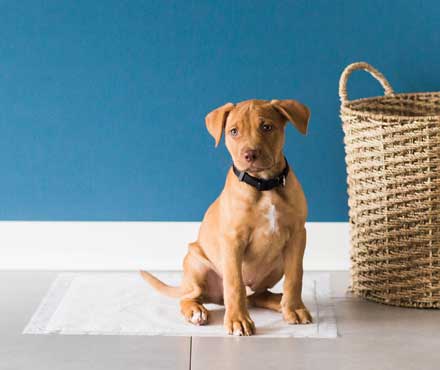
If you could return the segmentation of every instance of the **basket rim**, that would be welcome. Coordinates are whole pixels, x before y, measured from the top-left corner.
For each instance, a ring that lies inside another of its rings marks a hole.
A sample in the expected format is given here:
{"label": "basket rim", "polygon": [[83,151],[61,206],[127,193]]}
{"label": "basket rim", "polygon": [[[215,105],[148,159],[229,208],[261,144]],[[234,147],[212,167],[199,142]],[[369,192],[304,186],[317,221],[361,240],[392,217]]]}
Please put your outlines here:
{"label": "basket rim", "polygon": [[440,119],[440,113],[435,115],[401,115],[382,113],[372,113],[368,111],[351,107],[351,104],[356,103],[374,101],[396,97],[404,97],[428,95],[436,95],[440,96],[440,91],[436,91],[434,92],[424,92],[402,93],[397,93],[386,95],[369,97],[350,100],[346,102],[341,104],[340,109],[340,113],[347,112],[351,112],[357,115],[366,116],[379,119],[383,117],[394,117],[398,119],[408,119],[412,120],[419,119]]}

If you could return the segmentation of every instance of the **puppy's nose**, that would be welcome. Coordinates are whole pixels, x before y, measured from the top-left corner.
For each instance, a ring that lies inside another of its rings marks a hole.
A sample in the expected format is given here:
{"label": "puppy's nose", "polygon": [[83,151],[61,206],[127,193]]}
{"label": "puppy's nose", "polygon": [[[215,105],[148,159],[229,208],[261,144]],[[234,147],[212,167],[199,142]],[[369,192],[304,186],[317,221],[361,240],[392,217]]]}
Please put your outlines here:
{"label": "puppy's nose", "polygon": [[257,158],[257,151],[255,150],[246,150],[243,154],[244,159],[248,162],[250,163],[256,160]]}

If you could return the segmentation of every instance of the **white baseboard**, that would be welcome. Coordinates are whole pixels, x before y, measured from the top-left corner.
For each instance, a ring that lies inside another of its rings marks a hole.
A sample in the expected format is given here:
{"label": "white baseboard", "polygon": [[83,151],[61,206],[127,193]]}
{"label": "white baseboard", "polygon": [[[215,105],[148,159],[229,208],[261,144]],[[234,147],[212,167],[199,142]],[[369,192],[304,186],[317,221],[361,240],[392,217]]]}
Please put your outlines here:
{"label": "white baseboard", "polygon": [[[0,225],[0,269],[7,270],[133,270],[141,269],[158,270],[179,270],[189,242],[196,240],[199,222],[43,222],[3,221]],[[345,270],[349,268],[349,242],[348,223],[328,223],[312,222],[307,224],[308,239],[304,263],[305,270]]]}

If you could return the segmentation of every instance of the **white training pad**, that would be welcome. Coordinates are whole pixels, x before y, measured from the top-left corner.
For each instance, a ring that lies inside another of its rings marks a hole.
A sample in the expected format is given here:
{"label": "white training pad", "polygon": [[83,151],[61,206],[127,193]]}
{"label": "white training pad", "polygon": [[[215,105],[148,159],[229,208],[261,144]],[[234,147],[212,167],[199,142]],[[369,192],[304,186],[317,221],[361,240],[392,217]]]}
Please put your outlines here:
{"label": "white training pad", "polygon": [[[212,304],[205,305],[209,311],[209,325],[196,326],[186,322],[180,313],[178,299],[165,297],[153,290],[138,273],[65,273],[59,274],[25,329],[25,334],[88,334],[119,335],[158,335],[181,336],[227,336],[223,327],[224,307]],[[282,318],[280,313],[264,309],[250,308],[250,314],[256,325],[256,335],[263,337],[310,337],[335,338],[337,334],[336,322],[330,295],[329,273],[306,273],[303,280],[303,300],[311,312],[314,322],[307,325],[288,325]],[[154,274],[168,284],[179,285],[182,273],[174,272],[160,272]],[[272,291],[281,292],[280,282]]]}

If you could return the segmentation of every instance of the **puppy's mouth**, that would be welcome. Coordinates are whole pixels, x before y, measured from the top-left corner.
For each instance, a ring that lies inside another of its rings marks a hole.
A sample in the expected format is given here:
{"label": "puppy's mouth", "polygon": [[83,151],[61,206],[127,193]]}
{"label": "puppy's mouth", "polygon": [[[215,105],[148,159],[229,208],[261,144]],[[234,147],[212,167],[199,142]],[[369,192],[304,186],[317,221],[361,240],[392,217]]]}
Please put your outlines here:
{"label": "puppy's mouth", "polygon": [[258,173],[266,171],[270,171],[275,165],[275,161],[271,159],[271,163],[267,165],[264,163],[259,163],[259,161],[249,164],[247,164],[244,166],[242,167],[244,168],[242,171],[254,173]]}
{"label": "puppy's mouth", "polygon": [[273,166],[274,165],[264,167],[260,167],[252,165],[250,166],[248,166],[245,170],[246,172],[250,172],[257,173],[270,170]]}

